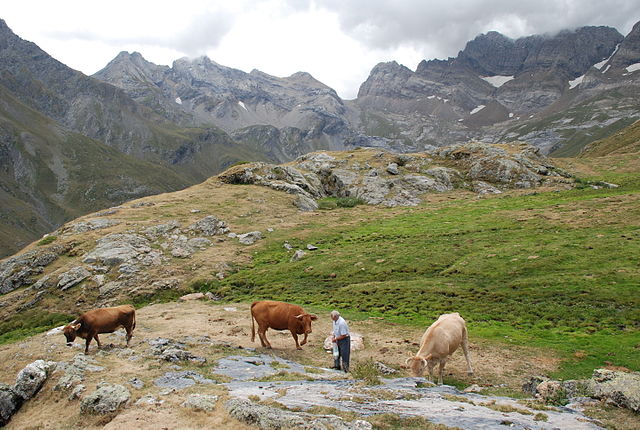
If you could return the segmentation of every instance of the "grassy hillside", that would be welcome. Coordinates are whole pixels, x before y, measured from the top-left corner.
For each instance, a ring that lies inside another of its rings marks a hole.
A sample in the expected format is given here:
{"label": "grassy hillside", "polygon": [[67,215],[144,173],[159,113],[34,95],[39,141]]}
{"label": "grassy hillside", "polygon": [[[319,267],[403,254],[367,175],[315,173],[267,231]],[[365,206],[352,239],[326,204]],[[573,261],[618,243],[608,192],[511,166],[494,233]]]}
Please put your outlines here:
{"label": "grassy hillside", "polygon": [[579,157],[596,157],[614,154],[636,153],[640,151],[640,120],[636,122],[613,135],[607,138],[593,142],[584,148]]}
{"label": "grassy hillside", "polygon": [[[624,174],[624,186],[617,189],[594,189],[589,186],[570,191],[554,192],[534,192],[478,200],[474,196],[439,199],[416,208],[367,210],[356,208],[327,212],[296,232],[288,231],[273,235],[266,247],[255,254],[252,264],[221,281],[215,280],[202,284],[201,288],[217,291],[232,300],[282,299],[325,309],[335,308],[345,311],[353,318],[379,317],[413,325],[428,326],[440,313],[458,311],[469,321],[471,336],[556,349],[566,358],[558,377],[580,377],[589,375],[595,367],[611,365],[640,369],[637,351],[640,346],[640,296],[638,292],[640,242],[640,189],[637,169]],[[291,254],[281,246],[284,240],[302,249],[310,242],[319,247],[297,262],[290,262]],[[611,179],[592,167],[585,179]],[[616,162],[636,166],[637,158]]]}

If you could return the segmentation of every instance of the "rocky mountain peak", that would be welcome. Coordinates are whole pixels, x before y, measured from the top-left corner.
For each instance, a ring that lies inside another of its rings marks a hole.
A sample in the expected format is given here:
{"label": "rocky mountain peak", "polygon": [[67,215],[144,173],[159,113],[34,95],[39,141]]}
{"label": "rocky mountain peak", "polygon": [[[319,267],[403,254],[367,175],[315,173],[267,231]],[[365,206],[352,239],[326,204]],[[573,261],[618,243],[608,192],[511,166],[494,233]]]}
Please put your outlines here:
{"label": "rocky mountain peak", "polygon": [[406,66],[398,64],[395,60],[389,62],[382,62],[376,65],[372,70],[369,77],[360,87],[358,94],[358,98],[370,95],[393,94],[396,88],[406,82],[414,73]]}
{"label": "rocky mountain peak", "polygon": [[611,59],[610,63],[613,68],[623,68],[639,62],[640,56],[640,21],[634,25],[632,29],[620,44],[617,50]]}

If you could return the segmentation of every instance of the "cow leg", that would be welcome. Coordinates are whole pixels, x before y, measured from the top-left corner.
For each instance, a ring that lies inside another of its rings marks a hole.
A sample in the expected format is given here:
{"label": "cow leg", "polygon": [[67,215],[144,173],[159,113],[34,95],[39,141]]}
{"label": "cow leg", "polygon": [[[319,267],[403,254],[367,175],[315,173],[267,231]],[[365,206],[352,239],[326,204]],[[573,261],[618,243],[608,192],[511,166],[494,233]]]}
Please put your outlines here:
{"label": "cow leg", "polygon": [[308,336],[305,332],[303,340],[300,343],[301,346],[306,344],[307,342],[307,336]]}
{"label": "cow leg", "polygon": [[93,336],[89,334],[86,338],[85,351],[85,355],[88,355],[89,347],[90,343],[93,338]]}
{"label": "cow leg", "polygon": [[439,371],[438,384],[441,385],[443,384],[443,378],[444,370],[446,362],[446,359],[441,359],[439,362]]}
{"label": "cow leg", "polygon": [[272,347],[268,340],[267,341],[266,332],[266,328],[264,329],[260,327],[259,326],[258,333],[258,334],[260,338],[262,346],[267,348],[271,349]]}
{"label": "cow leg", "polygon": [[427,363],[428,376],[428,380],[429,382],[433,382],[434,378],[434,370],[435,364],[433,361],[429,360]]}
{"label": "cow leg", "polygon": [[467,371],[468,375],[473,375],[474,373],[471,363],[470,358],[470,354],[468,348],[468,343],[467,332],[465,331],[462,341],[462,347],[465,358],[468,366],[468,370]]}
{"label": "cow leg", "polygon": [[101,347],[101,343],[98,337],[98,336],[97,332],[94,336],[94,339],[96,340],[99,350]]}
{"label": "cow leg", "polygon": [[129,347],[130,341],[132,337],[132,329],[130,328],[126,328],[126,333],[127,331],[126,338],[126,346]]}
{"label": "cow leg", "polygon": [[294,339],[296,344],[296,348],[299,350],[303,350],[302,349],[299,343],[297,334],[295,332],[291,331],[292,336]]}

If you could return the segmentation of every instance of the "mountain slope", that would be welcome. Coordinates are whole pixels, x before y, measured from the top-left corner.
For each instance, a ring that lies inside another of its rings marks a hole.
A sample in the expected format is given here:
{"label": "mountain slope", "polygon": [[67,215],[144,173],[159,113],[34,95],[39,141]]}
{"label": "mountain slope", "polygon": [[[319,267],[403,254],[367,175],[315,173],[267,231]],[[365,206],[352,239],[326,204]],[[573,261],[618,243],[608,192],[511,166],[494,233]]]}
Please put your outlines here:
{"label": "mountain slope", "polygon": [[44,233],[52,231],[63,222],[98,208],[111,206],[133,198],[175,190],[187,186],[188,182],[167,168],[146,162],[121,153],[115,149],[77,133],[66,130],[53,121],[21,103],[0,84],[0,202],[0,215],[3,220],[0,236],[1,250],[4,255],[15,252]]}

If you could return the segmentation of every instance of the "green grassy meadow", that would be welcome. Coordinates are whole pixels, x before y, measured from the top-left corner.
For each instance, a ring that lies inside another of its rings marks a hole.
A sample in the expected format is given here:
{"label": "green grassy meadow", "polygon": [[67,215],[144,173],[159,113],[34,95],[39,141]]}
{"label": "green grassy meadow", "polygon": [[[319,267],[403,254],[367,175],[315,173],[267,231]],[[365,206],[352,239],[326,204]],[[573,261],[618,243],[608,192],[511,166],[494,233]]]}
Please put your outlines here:
{"label": "green grassy meadow", "polygon": [[[542,192],[482,199],[456,199],[415,208],[389,209],[384,217],[364,218],[361,223],[338,227],[317,220],[304,231],[275,233],[263,248],[255,253],[252,264],[221,281],[209,281],[200,288],[216,291],[232,301],[242,300],[273,299],[294,302],[319,310],[339,309],[353,319],[375,316],[391,321],[426,327],[442,313],[458,312],[467,320],[471,338],[482,338],[515,344],[552,348],[566,358],[556,377],[573,378],[589,376],[594,368],[606,365],[622,366],[635,370],[640,370],[640,188],[636,177],[627,177],[626,185],[617,189],[594,189],[590,187],[558,192]],[[291,254],[282,245],[285,240],[301,250],[310,242],[320,249],[308,252],[301,261],[290,262]],[[336,217],[358,217],[362,207],[335,209]]]}

